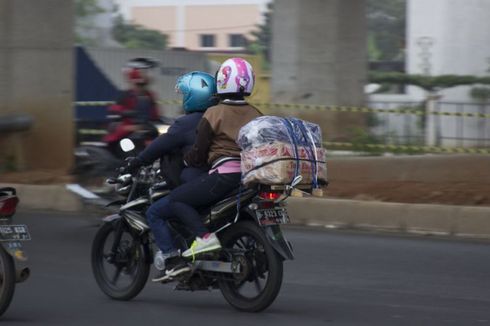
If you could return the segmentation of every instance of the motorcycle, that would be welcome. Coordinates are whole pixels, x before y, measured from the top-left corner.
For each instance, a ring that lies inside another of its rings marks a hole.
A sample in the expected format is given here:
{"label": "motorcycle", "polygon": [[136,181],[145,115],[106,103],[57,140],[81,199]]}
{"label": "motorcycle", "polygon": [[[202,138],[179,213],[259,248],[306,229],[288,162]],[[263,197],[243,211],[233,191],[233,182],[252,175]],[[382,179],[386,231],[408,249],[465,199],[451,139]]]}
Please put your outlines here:
{"label": "motorcycle", "polygon": [[[284,237],[280,225],[290,223],[284,201],[301,179],[300,175],[288,186],[268,186],[262,185],[244,190],[240,188],[221,201],[208,208],[202,208],[200,212],[204,222],[211,232],[216,232],[222,245],[222,250],[199,255],[193,259],[187,260],[192,271],[178,276],[170,281],[176,282],[175,289],[189,291],[219,289],[228,303],[238,310],[250,312],[262,311],[272,304],[281,289],[283,273],[283,261],[294,258],[291,243]],[[167,195],[171,191],[155,167],[144,167],[133,177],[127,173],[108,180],[124,198],[108,205],[119,206],[119,213],[103,217],[103,224],[97,232],[92,244],[91,259],[93,273],[96,281],[103,293],[115,300],[130,300],[140,293],[147,281],[154,256],[154,240],[145,217],[145,212],[151,203]],[[181,221],[170,219],[169,224],[177,247],[185,251],[194,239],[194,235]]]}
{"label": "motorcycle", "polygon": [[12,217],[15,213],[16,207],[19,201],[14,188],[7,187],[5,188],[0,188],[0,281],[0,316],[6,311],[12,300],[15,290],[15,283],[24,282],[30,276],[30,271],[28,267],[19,267],[25,265],[27,258],[22,247],[22,241],[26,241],[30,240],[30,235],[26,225],[12,224]]}
{"label": "motorcycle", "polygon": [[[160,134],[165,133],[172,122],[163,119],[160,123],[146,123],[138,126],[131,134],[124,138],[120,139],[117,143],[110,145],[102,141],[96,142],[82,142],[75,150],[75,167],[73,173],[77,178],[77,182],[94,193],[103,194],[110,194],[112,190],[105,185],[106,178],[115,176],[115,171],[127,157],[135,156],[140,152],[154,139]],[[112,116],[112,119],[120,119],[120,116]]]}

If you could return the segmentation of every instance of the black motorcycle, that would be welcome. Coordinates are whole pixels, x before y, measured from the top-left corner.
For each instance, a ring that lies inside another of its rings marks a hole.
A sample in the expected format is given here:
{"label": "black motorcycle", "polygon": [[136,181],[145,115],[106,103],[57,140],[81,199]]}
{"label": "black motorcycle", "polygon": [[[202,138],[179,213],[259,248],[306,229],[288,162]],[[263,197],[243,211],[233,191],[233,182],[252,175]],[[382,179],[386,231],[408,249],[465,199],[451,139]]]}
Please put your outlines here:
{"label": "black motorcycle", "polygon": [[30,235],[26,225],[12,225],[12,217],[14,214],[19,200],[18,199],[14,188],[7,187],[5,188],[0,188],[0,281],[0,316],[4,313],[10,304],[14,294],[16,283],[25,281],[30,276],[30,269],[24,266],[27,259],[23,250],[21,241],[30,240]]}
{"label": "black motorcycle", "polygon": [[[172,281],[176,282],[175,290],[202,290],[219,289],[229,304],[239,310],[251,312],[257,312],[266,309],[276,298],[281,287],[283,274],[283,260],[293,259],[292,247],[282,233],[280,225],[290,222],[285,206],[285,200],[302,178],[298,176],[291,185],[281,186],[269,186],[259,185],[252,189],[238,189],[227,198],[210,207],[201,209],[202,217],[210,231],[217,233],[222,246],[220,251],[197,255],[195,260],[189,259],[190,272],[176,277]],[[150,167],[140,169],[135,177],[128,175],[121,175],[108,181],[116,186],[117,192],[126,198],[109,204],[120,206],[118,213],[104,218],[104,223],[98,231],[93,242],[91,257],[93,273],[100,288],[106,295],[117,300],[129,300],[138,295],[147,282],[154,254],[154,241],[145,217],[145,212],[151,203],[167,195],[170,191],[165,181],[160,179],[158,171]],[[178,220],[170,220],[169,223],[177,246],[182,250],[186,250],[194,239],[192,232]]]}

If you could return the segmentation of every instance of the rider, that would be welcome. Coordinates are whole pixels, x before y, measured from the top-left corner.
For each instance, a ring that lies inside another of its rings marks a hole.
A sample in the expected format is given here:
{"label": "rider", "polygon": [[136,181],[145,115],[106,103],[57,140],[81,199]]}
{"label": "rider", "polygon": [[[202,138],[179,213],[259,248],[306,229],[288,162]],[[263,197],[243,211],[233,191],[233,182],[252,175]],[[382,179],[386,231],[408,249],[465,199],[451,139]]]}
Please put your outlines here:
{"label": "rider", "polygon": [[[181,256],[188,257],[202,253],[220,249],[221,245],[216,235],[208,231],[201,219],[196,207],[208,206],[220,200],[239,186],[241,178],[240,167],[240,149],[235,141],[241,127],[261,114],[258,110],[246,102],[244,98],[252,93],[255,80],[252,67],[247,61],[241,58],[232,58],[225,61],[220,67],[216,75],[217,92],[220,99],[220,103],[206,111],[198,125],[196,140],[192,148],[184,157],[186,165],[190,167],[204,168],[211,167],[210,172],[176,188],[167,196],[170,203],[171,213],[192,227],[197,236],[190,249],[185,251]],[[190,269],[180,257],[176,256],[166,262],[165,270],[153,281],[165,281]],[[170,237],[167,241],[171,243]]]}
{"label": "rider", "polygon": [[134,58],[127,63],[123,70],[124,75],[131,88],[122,92],[114,105],[109,106],[109,113],[121,116],[122,121],[111,125],[109,133],[103,139],[109,146],[118,148],[118,142],[136,130],[138,126],[152,120],[158,120],[159,116],[158,106],[156,102],[155,96],[148,88],[151,81],[150,76],[150,70],[157,66],[157,62],[148,58]]}
{"label": "rider", "polygon": [[[218,103],[216,95],[216,83],[214,77],[206,73],[195,71],[181,76],[176,83],[176,90],[183,94],[183,108],[186,114],[175,121],[165,134],[158,137],[142,152],[135,158],[129,161],[125,172],[134,173],[139,167],[153,163],[157,159],[178,151],[186,153],[194,143],[196,135],[196,128],[207,108]],[[168,203],[168,195],[152,204],[146,212],[146,217],[159,249],[155,256],[155,266],[160,270],[164,270],[164,261],[168,258],[180,256],[180,252],[175,249],[170,232],[164,217],[172,215]],[[201,167],[184,167],[180,175],[180,182],[187,182],[208,171],[207,166]]]}

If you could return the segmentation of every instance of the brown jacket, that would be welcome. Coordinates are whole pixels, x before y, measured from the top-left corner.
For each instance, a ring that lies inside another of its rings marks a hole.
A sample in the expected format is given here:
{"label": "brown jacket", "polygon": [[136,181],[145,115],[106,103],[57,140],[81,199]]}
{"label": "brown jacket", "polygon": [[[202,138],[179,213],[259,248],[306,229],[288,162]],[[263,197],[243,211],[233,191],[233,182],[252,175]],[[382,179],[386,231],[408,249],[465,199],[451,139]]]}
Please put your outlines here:
{"label": "brown jacket", "polygon": [[184,159],[188,165],[198,167],[211,166],[213,162],[223,157],[240,157],[240,148],[236,143],[236,139],[240,128],[255,118],[262,115],[256,108],[246,103],[240,104],[227,104],[221,103],[216,106],[209,108],[204,114],[197,127],[197,133],[196,140],[191,150],[185,155]]}

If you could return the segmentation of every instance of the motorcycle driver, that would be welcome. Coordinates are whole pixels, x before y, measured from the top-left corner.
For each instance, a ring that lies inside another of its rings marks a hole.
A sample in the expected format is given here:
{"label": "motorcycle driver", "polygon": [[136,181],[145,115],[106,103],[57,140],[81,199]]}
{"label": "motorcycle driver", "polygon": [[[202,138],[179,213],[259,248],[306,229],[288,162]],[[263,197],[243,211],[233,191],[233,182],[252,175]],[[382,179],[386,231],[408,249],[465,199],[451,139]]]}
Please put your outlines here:
{"label": "motorcycle driver", "polygon": [[123,69],[124,75],[130,87],[130,88],[122,92],[114,104],[109,107],[109,113],[121,116],[122,120],[109,126],[109,133],[102,139],[108,144],[109,148],[118,148],[119,141],[138,129],[139,126],[148,122],[158,120],[159,116],[159,112],[155,97],[148,87],[151,81],[150,76],[150,70],[157,66],[157,62],[148,58],[136,58],[129,61]]}
{"label": "motorcycle driver", "polygon": [[[195,141],[197,126],[207,108],[218,103],[216,95],[216,83],[214,77],[207,73],[195,71],[181,76],[176,83],[176,90],[183,95],[183,108],[186,114],[175,121],[165,134],[159,136],[142,152],[135,158],[130,161],[125,169],[127,173],[134,173],[139,167],[151,164],[157,159],[173,153],[177,150],[185,153],[191,148]],[[153,234],[159,250],[155,255],[154,264],[157,269],[161,271],[165,269],[165,261],[175,257],[180,258],[180,253],[174,246],[172,238],[166,219],[173,215],[169,208],[168,195],[153,203],[146,212],[146,217]],[[207,166],[193,167],[184,167],[180,175],[180,182],[187,182],[207,172]],[[180,272],[188,271],[188,267]],[[187,223],[191,228],[193,223]],[[182,162],[182,156],[179,161]]]}
{"label": "motorcycle driver", "polygon": [[[197,134],[195,142],[190,151],[184,157],[187,167],[203,168],[212,167],[209,172],[174,189],[167,197],[170,204],[170,212],[192,227],[197,236],[191,247],[182,254],[183,257],[192,257],[201,253],[217,250],[221,248],[220,242],[215,234],[209,232],[201,219],[196,207],[204,207],[216,203],[239,186],[241,179],[240,156],[240,149],[235,140],[241,127],[261,114],[257,109],[247,103],[244,98],[252,93],[254,82],[254,74],[251,65],[245,60],[241,58],[232,58],[225,61],[220,67],[216,75],[217,91],[220,100],[219,104],[208,109],[204,114],[197,127]],[[175,276],[190,270],[188,266],[178,253],[174,252],[171,256],[166,256],[165,269],[152,281],[165,281],[171,279]]]}

